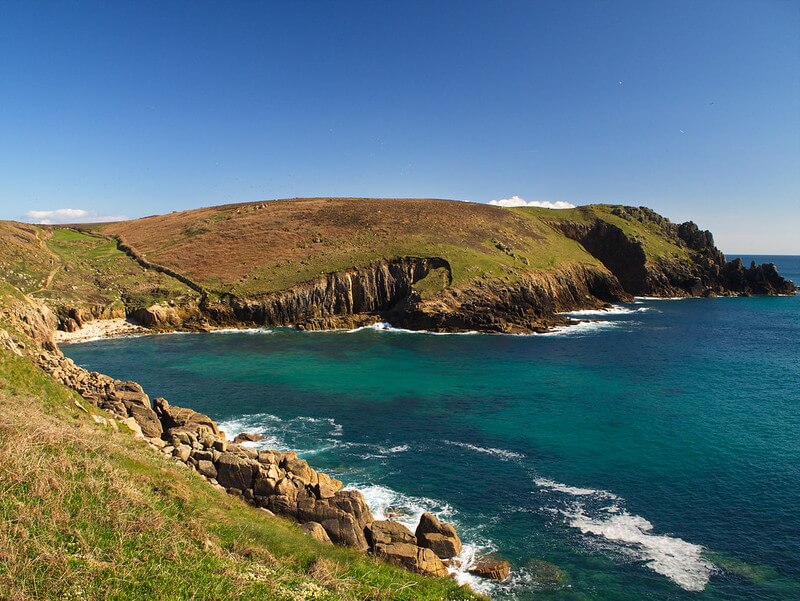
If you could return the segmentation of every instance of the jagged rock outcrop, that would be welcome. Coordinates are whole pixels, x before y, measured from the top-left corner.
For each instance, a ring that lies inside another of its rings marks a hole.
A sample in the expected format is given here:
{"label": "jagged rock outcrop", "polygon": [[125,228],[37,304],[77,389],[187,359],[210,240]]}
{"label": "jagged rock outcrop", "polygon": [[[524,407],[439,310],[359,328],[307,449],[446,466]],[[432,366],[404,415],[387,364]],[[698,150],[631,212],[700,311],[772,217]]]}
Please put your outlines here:
{"label": "jagged rock outcrop", "polygon": [[205,312],[214,323],[252,323],[262,325],[297,325],[309,329],[319,329],[336,317],[367,314],[377,314],[388,311],[414,294],[413,285],[427,276],[432,270],[441,269],[450,270],[449,263],[439,258],[403,257],[323,275],[309,282],[258,298],[245,299],[229,297],[218,303],[205,302],[203,306]]}
{"label": "jagged rock outcrop", "polygon": [[57,308],[56,313],[58,321],[58,329],[70,332],[76,331],[82,327],[88,322],[101,319],[126,318],[126,311],[124,306],[117,304],[94,304],[87,307],[81,307],[61,306]]}
{"label": "jagged rock outcrop", "polygon": [[729,290],[743,295],[756,294],[774,295],[779,294],[788,294],[794,291],[793,286],[779,274],[774,264],[768,263],[757,265],[752,261],[749,268],[745,268],[742,260],[738,258],[725,264],[721,272],[722,279],[725,283],[725,287]]}
{"label": "jagged rock outcrop", "polygon": [[325,275],[304,284],[257,299],[242,299],[231,297],[215,303],[206,302],[201,307],[211,322],[221,325],[245,323],[260,325],[295,325],[301,329],[319,329],[355,327],[381,319],[411,329],[448,330],[475,330],[491,332],[510,332],[540,330],[567,322],[557,312],[589,307],[596,308],[609,302],[629,299],[614,276],[600,266],[580,265],[534,274],[518,274],[513,282],[479,280],[469,286],[458,289],[446,289],[431,299],[423,300],[413,286],[436,269],[450,270],[444,259],[406,257]]}
{"label": "jagged rock outcrop", "polygon": [[429,548],[441,559],[449,559],[456,556],[461,552],[462,546],[460,539],[452,525],[440,522],[437,517],[430,513],[426,512],[422,516],[415,532],[416,542],[420,547]]}
{"label": "jagged rock outcrop", "polygon": [[796,289],[793,283],[781,277],[772,265],[752,266],[746,270],[739,259],[727,263],[724,256],[715,246],[712,232],[701,230],[692,222],[675,224],[648,208],[616,206],[610,213],[626,221],[635,221],[645,225],[659,237],[684,250],[689,259],[662,253],[656,258],[649,258],[645,250],[645,241],[629,235],[619,226],[599,218],[589,221],[571,221],[567,219],[550,219],[547,223],[568,237],[581,243],[588,252],[601,261],[618,280],[625,292],[635,295],[660,296],[687,296],[745,294],[792,294]]}
{"label": "jagged rock outcrop", "polygon": [[567,323],[558,313],[583,308],[599,308],[610,302],[630,299],[614,277],[605,268],[588,265],[576,265],[569,267],[519,277],[515,282],[478,281],[468,288],[446,290],[435,298],[403,306],[388,317],[391,322],[404,328],[443,331],[467,330],[504,333],[543,331],[550,327]]}

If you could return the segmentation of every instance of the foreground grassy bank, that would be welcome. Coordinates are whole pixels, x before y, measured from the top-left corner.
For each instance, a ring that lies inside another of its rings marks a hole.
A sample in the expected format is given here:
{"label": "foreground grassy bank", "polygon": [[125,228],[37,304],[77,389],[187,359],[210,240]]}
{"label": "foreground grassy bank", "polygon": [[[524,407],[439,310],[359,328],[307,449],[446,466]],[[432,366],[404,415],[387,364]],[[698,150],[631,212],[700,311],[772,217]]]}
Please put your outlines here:
{"label": "foreground grassy bank", "polygon": [[422,577],[378,561],[351,550],[317,543],[292,523],[249,506],[214,489],[194,473],[155,453],[127,433],[96,422],[93,416],[104,416],[73,392],[52,380],[26,359],[0,349],[0,599],[211,599],[326,599],[474,599],[479,598],[449,580]]}

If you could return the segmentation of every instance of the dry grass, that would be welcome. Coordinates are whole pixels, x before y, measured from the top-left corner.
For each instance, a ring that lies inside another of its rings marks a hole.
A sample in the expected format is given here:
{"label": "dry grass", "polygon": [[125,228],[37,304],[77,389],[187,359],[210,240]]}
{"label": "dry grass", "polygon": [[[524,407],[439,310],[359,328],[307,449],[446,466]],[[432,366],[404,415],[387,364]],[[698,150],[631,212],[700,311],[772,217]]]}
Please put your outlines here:
{"label": "dry grass", "polygon": [[[527,219],[512,211],[482,204],[428,199],[366,199],[312,198],[211,207],[107,225],[101,228],[104,233],[119,235],[149,261],[169,268],[212,290],[250,296],[281,289],[314,278],[322,272],[331,272],[399,256],[443,257],[451,263],[455,286],[482,276],[509,277],[516,272],[554,267],[567,262],[598,263],[577,244],[536,219]],[[497,247],[497,241],[513,251],[515,257]]]}
{"label": "dry grass", "polygon": [[0,599],[12,601],[71,599],[226,600],[241,599],[304,600],[475,599],[474,595],[449,580],[420,577],[350,550],[316,543],[294,524],[268,515],[213,489],[195,473],[167,459],[130,435],[96,425],[75,403],[76,395],[51,380],[25,359],[0,350]]}

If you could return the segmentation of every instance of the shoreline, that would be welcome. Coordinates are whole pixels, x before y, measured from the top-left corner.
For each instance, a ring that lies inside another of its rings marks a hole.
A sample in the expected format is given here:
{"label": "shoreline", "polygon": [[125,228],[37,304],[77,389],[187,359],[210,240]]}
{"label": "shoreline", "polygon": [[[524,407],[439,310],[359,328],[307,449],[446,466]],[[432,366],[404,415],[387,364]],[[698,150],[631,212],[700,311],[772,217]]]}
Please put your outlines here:
{"label": "shoreline", "polygon": [[98,319],[87,322],[79,329],[73,332],[67,332],[63,330],[55,330],[53,335],[55,341],[58,345],[65,344],[65,345],[109,338],[121,338],[152,334],[153,331],[133,323],[123,318],[114,318],[112,319]]}

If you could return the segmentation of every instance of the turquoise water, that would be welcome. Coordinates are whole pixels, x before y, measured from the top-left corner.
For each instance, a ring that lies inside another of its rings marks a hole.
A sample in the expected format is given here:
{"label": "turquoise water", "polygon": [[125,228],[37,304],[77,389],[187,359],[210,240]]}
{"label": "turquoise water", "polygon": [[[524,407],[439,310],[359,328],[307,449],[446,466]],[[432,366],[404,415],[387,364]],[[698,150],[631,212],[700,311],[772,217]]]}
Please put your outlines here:
{"label": "turquoise water", "polygon": [[[501,585],[477,584],[497,599],[620,600],[701,600],[800,599],[800,295],[795,297],[694,299],[675,301],[640,300],[604,315],[583,315],[592,322],[567,331],[535,336],[435,335],[366,329],[353,332],[303,333],[285,329],[247,333],[164,335],[65,346],[66,353],[82,366],[142,383],[151,395],[210,414],[232,435],[241,430],[263,432],[267,446],[299,450],[313,464],[364,490],[378,517],[389,508],[402,510],[411,524],[425,508],[457,523],[469,553],[497,551],[515,566],[511,580]],[[541,584],[534,559],[554,563],[566,575],[560,583]],[[800,257],[774,257],[782,273],[800,282]]]}

